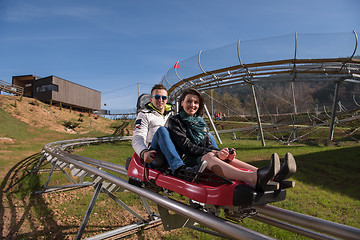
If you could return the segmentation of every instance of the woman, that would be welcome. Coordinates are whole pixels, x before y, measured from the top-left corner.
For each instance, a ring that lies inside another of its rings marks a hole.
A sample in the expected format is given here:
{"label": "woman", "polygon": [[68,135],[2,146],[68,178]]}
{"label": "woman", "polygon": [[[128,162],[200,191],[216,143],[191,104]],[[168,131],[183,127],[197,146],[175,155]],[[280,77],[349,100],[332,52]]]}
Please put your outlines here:
{"label": "woman", "polygon": [[264,191],[268,181],[274,178],[282,182],[286,178],[290,177],[289,163],[294,163],[293,158],[290,161],[286,160],[280,171],[280,160],[276,153],[272,155],[270,165],[259,169],[242,161],[235,159],[236,152],[231,148],[231,155],[228,148],[220,150],[213,146],[207,133],[207,126],[204,120],[201,116],[204,108],[204,101],[202,96],[196,89],[186,89],[182,94],[180,98],[181,105],[179,114],[170,117],[168,121],[168,129],[171,137],[180,155],[187,166],[194,166],[198,165],[203,161],[207,162],[206,168],[218,175],[233,180],[238,180],[250,183],[258,190]]}

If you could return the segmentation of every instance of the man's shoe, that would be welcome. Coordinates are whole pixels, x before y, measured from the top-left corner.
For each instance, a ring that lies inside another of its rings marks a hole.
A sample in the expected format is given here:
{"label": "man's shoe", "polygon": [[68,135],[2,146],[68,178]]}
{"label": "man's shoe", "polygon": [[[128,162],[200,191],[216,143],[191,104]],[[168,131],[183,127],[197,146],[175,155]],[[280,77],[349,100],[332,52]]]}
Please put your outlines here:
{"label": "man's shoe", "polygon": [[257,172],[257,180],[255,188],[258,190],[263,191],[263,192],[266,191],[266,186],[269,181],[270,180],[279,172],[280,168],[280,161],[279,157],[277,153],[273,153],[271,157],[271,161],[269,165],[258,169]]}
{"label": "man's shoe", "polygon": [[192,181],[193,182],[197,181],[203,171],[206,169],[207,165],[207,161],[203,160],[205,161],[201,161],[201,163],[194,167],[196,169],[194,169],[196,173],[195,176]]}
{"label": "man's shoe", "polygon": [[178,178],[183,179],[190,182],[195,182],[199,177],[202,172],[206,169],[207,165],[207,161],[203,161],[197,165],[193,167],[186,167],[184,166],[179,169],[176,174]]}
{"label": "man's shoe", "polygon": [[285,158],[285,160],[278,173],[275,175],[274,180],[274,181],[279,182],[285,181],[286,180],[292,176],[296,171],[297,167],[296,166],[296,162],[292,154],[290,153],[286,153]]}

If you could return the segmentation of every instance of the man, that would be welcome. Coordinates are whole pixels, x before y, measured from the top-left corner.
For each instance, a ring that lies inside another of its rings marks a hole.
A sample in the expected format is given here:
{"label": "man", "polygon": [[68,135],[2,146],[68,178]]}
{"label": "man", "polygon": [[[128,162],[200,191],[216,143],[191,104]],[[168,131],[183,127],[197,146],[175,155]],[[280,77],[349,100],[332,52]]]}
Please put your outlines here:
{"label": "man", "polygon": [[166,88],[161,84],[157,84],[152,87],[151,94],[150,103],[146,104],[145,109],[139,112],[136,119],[134,127],[132,143],[133,148],[139,157],[143,159],[145,163],[149,163],[153,168],[160,167],[161,163],[162,155],[164,155],[172,171],[174,176],[181,177],[179,173],[182,169],[182,174],[188,175],[195,172],[195,179],[198,173],[203,171],[206,167],[206,163],[190,168],[186,167],[181,158],[177,152],[175,147],[171,140],[170,136],[167,130],[164,126],[168,118],[173,114],[172,105],[168,104],[168,94]]}

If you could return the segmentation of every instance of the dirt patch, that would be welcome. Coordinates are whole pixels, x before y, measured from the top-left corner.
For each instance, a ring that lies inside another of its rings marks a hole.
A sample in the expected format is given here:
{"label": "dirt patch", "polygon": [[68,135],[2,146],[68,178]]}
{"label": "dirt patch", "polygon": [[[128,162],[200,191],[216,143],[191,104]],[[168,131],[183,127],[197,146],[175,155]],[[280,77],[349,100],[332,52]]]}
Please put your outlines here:
{"label": "dirt patch", "polygon": [[0,137],[0,143],[14,143],[15,141],[16,140],[6,137]]}
{"label": "dirt patch", "polygon": [[[29,126],[34,127],[46,128],[52,130],[60,132],[74,134],[78,133],[83,134],[92,131],[102,132],[106,134],[112,134],[115,130],[109,126],[116,120],[107,119],[91,113],[75,111],[68,108],[56,106],[51,106],[32,98],[11,96],[7,95],[0,95],[0,107],[12,115],[19,120],[28,124]],[[74,124],[78,124],[78,126],[74,128],[65,127],[65,122],[69,122]]]}

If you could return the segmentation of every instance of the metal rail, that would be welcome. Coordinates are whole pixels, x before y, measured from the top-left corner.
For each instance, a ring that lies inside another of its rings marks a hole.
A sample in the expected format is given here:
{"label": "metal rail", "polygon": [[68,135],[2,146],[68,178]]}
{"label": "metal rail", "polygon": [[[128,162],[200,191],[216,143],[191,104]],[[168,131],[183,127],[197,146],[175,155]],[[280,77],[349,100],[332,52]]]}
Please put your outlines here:
{"label": "metal rail", "polygon": [[[126,169],[122,166],[93,159],[74,155],[69,153],[69,150],[75,146],[117,141],[131,140],[131,137],[113,137],[109,138],[98,138],[80,139],[61,141],[50,143],[45,145],[43,151],[43,156],[38,164],[45,159],[50,161],[58,166],[73,168],[72,172],[76,172],[75,176],[82,172],[92,176],[96,176],[93,185],[97,186],[96,197],[105,182],[111,183],[102,191],[112,197],[107,189],[113,190],[115,186],[129,191],[147,199],[155,203],[164,208],[172,211],[179,215],[203,225],[223,235],[232,239],[273,239],[270,237],[213,215],[198,210],[177,201],[156,193],[145,188],[141,188],[130,184],[125,180],[103,170],[104,169],[124,175],[126,175]],[[360,239],[360,229],[355,228],[298,213],[270,206],[259,206],[255,208],[261,213],[253,219],[277,226],[296,233],[316,239],[335,239],[332,236],[348,239]],[[89,217],[94,203],[93,200],[90,204],[88,212],[84,219]],[[85,227],[83,224],[80,228],[77,239],[80,239]],[[158,221],[154,217],[151,223]],[[139,216],[138,217],[144,224],[144,220]],[[101,237],[95,238],[92,239],[102,239]],[[144,227],[143,223],[138,225]],[[262,214],[267,215],[268,217],[262,216]],[[117,234],[119,231],[113,230]],[[109,236],[110,233],[104,235]],[[300,225],[295,226],[291,224]]]}
{"label": "metal rail", "polygon": [[8,83],[2,80],[0,80],[0,92],[2,91],[13,94],[18,95],[23,95],[24,89],[23,87],[11,84]]}
{"label": "metal rail", "polygon": [[324,232],[333,236],[345,239],[359,239],[360,235],[360,229],[355,228],[340,224],[332,222],[322,219],[291,211],[279,208],[272,206],[258,206],[260,207],[255,207],[259,212],[265,215],[278,219],[285,221],[308,228],[321,232]]}

